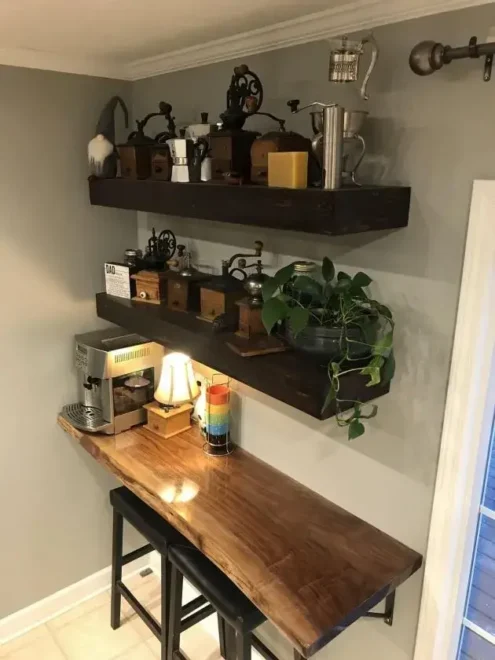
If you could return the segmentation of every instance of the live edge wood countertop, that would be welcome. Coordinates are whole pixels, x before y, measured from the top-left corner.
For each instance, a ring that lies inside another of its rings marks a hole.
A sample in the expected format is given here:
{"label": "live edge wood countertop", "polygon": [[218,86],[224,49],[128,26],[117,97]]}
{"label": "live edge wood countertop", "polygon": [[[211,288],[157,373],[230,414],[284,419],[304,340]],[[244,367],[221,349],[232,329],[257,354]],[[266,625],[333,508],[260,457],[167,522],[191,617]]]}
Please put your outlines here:
{"label": "live edge wood countertop", "polygon": [[378,603],[420,567],[422,559],[419,554],[243,450],[238,449],[228,457],[208,457],[202,450],[203,443],[197,427],[166,440],[141,427],[113,436],[82,433],[59,417],[59,424],[90,454],[144,501],[178,529],[232,579],[236,584],[305,657],[309,657]]}

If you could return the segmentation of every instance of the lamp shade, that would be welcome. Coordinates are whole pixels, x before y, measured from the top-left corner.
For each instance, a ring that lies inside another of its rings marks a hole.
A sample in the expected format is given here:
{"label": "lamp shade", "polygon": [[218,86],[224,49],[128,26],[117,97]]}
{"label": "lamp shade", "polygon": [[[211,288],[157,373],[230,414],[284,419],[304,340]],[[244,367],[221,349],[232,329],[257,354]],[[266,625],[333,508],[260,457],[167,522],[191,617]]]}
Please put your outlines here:
{"label": "lamp shade", "polygon": [[167,406],[176,406],[190,402],[199,395],[199,389],[193,371],[191,359],[187,355],[180,353],[170,353],[163,358],[161,377],[157,388],[154,395],[156,401],[161,404]]}

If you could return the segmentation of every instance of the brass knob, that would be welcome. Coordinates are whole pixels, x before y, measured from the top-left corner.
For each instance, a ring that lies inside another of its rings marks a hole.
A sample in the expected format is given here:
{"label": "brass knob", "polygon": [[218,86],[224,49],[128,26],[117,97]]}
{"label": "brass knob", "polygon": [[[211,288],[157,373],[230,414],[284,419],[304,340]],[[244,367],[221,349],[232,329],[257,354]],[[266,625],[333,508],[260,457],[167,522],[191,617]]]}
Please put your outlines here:
{"label": "brass knob", "polygon": [[139,293],[139,297],[142,299],[144,299],[148,298],[148,295],[146,291],[142,291]]}

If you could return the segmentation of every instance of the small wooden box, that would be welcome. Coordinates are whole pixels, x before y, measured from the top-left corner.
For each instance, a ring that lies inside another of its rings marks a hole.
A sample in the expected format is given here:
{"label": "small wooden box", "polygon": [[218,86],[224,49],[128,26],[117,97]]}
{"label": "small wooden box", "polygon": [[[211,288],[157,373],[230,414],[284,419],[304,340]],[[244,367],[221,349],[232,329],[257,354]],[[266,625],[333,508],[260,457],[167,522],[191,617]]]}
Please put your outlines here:
{"label": "small wooden box", "polygon": [[201,311],[201,318],[208,321],[213,322],[216,317],[236,310],[236,302],[245,295],[241,282],[239,282],[240,286],[234,285],[227,287],[216,287],[214,283],[201,287],[200,301]]}
{"label": "small wooden box", "polygon": [[262,321],[262,306],[251,306],[248,298],[244,298],[235,302],[239,307],[239,329],[235,334],[239,336],[248,339],[256,336],[267,335],[265,328]]}
{"label": "small wooden box", "polygon": [[161,301],[166,299],[167,286],[166,285],[166,272],[149,271],[145,270],[132,275],[131,278],[136,281],[136,296],[132,299],[153,304],[160,304]]}
{"label": "small wooden box", "polygon": [[188,277],[183,277],[180,273],[172,271],[167,271],[167,307],[172,310],[179,311],[189,311],[200,312],[200,285],[210,278],[209,275],[200,272]]}
{"label": "small wooden box", "polygon": [[151,162],[151,178],[154,180],[158,180],[171,181],[173,162],[168,146],[165,145],[161,147],[155,147],[152,149]]}
{"label": "small wooden box", "polygon": [[147,423],[144,427],[166,439],[191,428],[191,414],[194,407],[190,404],[185,404],[179,407],[168,410],[163,409],[156,401],[150,403],[143,406],[147,411]]}
{"label": "small wooden box", "polygon": [[117,147],[121,162],[121,177],[133,179],[146,179],[150,177],[151,173],[151,147],[148,145],[121,145]]}

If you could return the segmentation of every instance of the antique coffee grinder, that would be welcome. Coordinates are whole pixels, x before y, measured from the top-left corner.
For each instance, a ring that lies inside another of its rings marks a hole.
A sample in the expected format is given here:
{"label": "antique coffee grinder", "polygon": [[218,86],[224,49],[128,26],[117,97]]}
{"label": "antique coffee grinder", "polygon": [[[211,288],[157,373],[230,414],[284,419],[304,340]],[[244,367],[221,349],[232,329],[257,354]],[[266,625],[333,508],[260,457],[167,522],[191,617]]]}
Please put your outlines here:
{"label": "antique coffee grinder", "polygon": [[263,266],[260,259],[254,264],[249,265],[245,268],[255,267],[255,271],[244,280],[244,290],[248,295],[235,302],[239,309],[238,330],[226,342],[230,349],[243,357],[250,357],[258,355],[287,351],[287,345],[277,337],[268,335],[262,320],[262,311],[263,303],[262,290],[264,284],[269,277],[263,273]]}
{"label": "antique coffee grinder", "polygon": [[[244,289],[243,282],[247,277],[246,270],[247,266],[246,257],[261,257],[263,246],[262,241],[255,241],[254,245],[255,249],[254,253],[236,253],[228,260],[222,260],[222,270],[221,275],[212,277],[207,283],[201,286],[200,301],[201,314],[198,318],[206,321],[213,322],[219,317],[224,315],[231,316],[237,319],[237,311],[236,302],[244,296]],[[240,275],[241,279],[234,276],[237,271]],[[237,259],[237,266],[232,266]]]}
{"label": "antique coffee grinder", "polygon": [[136,273],[131,275],[131,279],[135,281],[136,295],[132,299],[153,304],[160,304],[161,301],[166,299],[167,287],[166,276],[167,262],[171,260],[175,253],[176,249],[176,238],[171,230],[164,230],[157,236],[154,227],[144,255],[140,260],[140,264],[143,269]]}
{"label": "antique coffee grinder", "polygon": [[212,161],[212,178],[218,180],[226,180],[230,182],[238,182],[249,181],[251,170],[250,150],[255,139],[259,136],[259,132],[243,130],[244,124],[247,118],[255,114],[264,114],[259,112],[263,99],[263,88],[260,80],[254,72],[250,71],[246,64],[235,67],[227,93],[227,108],[220,116],[222,126],[220,130],[210,135],[210,141]]}
{"label": "antique coffee grinder", "polygon": [[178,246],[179,251],[184,254],[178,254],[179,268],[174,270],[170,269],[166,274],[167,284],[167,307],[171,310],[184,312],[189,311],[200,312],[200,286],[210,279],[211,275],[201,272],[192,265],[191,260],[191,252],[185,252],[185,246]]}
{"label": "antique coffee grinder", "polygon": [[220,116],[222,123],[221,129],[210,136],[210,140],[212,163],[212,180],[232,180],[245,181],[249,180],[251,167],[250,154],[251,145],[259,134],[258,132],[243,130],[244,123],[248,117],[261,107],[263,96],[263,88],[257,75],[250,71],[247,65],[235,67],[227,93],[227,108]]}
{"label": "antique coffee grinder", "polygon": [[[121,176],[125,178],[138,179],[145,179],[151,177],[153,148],[156,143],[166,135],[169,137],[175,136],[175,126],[174,119],[171,115],[172,107],[171,105],[162,101],[159,104],[159,112],[150,113],[142,120],[136,120],[137,130],[130,134],[126,143],[118,146],[118,151],[121,161]],[[162,116],[167,119],[168,125],[167,131],[160,133],[154,138],[145,135],[144,129],[149,120],[157,116]]]}
{"label": "antique coffee grinder", "polygon": [[[343,121],[342,168],[342,184],[347,185],[352,184],[357,185],[361,185],[356,179],[356,173],[364,157],[366,149],[366,144],[364,139],[361,134],[362,127],[369,113],[365,111],[358,111],[344,110]],[[321,166],[323,165],[323,111],[311,111],[311,118],[314,136],[312,142],[313,152]]]}
{"label": "antique coffee grinder", "polygon": [[353,82],[358,81],[360,59],[364,51],[365,44],[370,44],[372,53],[370,65],[364,77],[360,92],[361,98],[365,100],[369,99],[367,92],[367,86],[371,75],[377,61],[379,52],[377,43],[371,34],[361,41],[351,41],[345,36],[340,39],[330,41],[331,47],[329,63],[329,81],[338,83]]}

